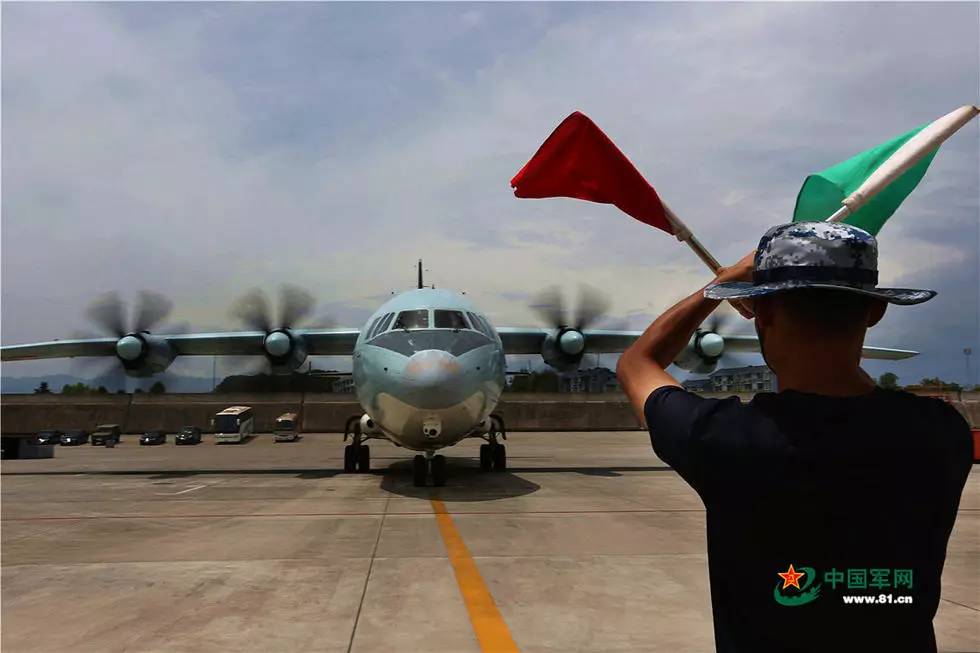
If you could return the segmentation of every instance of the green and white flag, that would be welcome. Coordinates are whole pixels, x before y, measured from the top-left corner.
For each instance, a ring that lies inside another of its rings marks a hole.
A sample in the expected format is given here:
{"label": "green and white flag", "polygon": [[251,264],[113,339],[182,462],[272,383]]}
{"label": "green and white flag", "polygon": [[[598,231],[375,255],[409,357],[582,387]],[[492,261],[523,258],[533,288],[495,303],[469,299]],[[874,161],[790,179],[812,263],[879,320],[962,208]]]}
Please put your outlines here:
{"label": "green and white flag", "polygon": [[834,216],[875,235],[921,180],[942,142],[979,112],[977,106],[967,105],[930,123],[925,124],[820,172],[807,177],[799,191],[792,221],[823,221],[847,207],[843,215]]}

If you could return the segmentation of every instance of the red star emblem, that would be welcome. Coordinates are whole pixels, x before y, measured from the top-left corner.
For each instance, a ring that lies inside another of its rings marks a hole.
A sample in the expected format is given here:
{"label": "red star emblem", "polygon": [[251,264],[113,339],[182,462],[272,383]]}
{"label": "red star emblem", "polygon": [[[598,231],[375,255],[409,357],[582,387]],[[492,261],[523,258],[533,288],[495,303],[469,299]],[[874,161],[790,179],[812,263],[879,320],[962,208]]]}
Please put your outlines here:
{"label": "red star emblem", "polygon": [[781,589],[785,589],[790,586],[793,586],[800,590],[799,578],[805,575],[805,572],[796,572],[792,564],[790,564],[787,572],[777,573],[783,580],[783,584]]}

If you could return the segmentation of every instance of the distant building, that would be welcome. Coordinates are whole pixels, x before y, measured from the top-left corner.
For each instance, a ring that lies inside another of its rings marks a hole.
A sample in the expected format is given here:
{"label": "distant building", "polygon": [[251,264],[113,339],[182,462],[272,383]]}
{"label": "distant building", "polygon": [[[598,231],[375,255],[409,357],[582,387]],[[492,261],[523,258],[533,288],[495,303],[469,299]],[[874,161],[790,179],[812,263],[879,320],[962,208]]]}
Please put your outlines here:
{"label": "distant building", "polygon": [[606,368],[591,368],[562,374],[560,380],[559,391],[571,393],[587,393],[620,392],[620,386],[615,372]]}
{"label": "distant building", "polygon": [[335,393],[354,393],[355,389],[353,377],[351,376],[343,376],[333,380],[332,385],[332,391]]}
{"label": "distant building", "polygon": [[710,378],[705,378],[701,379],[689,379],[681,383],[683,388],[691,392],[701,393],[702,392],[711,392],[713,388],[712,383]]}
{"label": "distant building", "polygon": [[777,380],[775,374],[765,365],[731,368],[725,368],[716,370],[710,374],[707,380],[711,383],[711,392],[761,392],[777,390]]}

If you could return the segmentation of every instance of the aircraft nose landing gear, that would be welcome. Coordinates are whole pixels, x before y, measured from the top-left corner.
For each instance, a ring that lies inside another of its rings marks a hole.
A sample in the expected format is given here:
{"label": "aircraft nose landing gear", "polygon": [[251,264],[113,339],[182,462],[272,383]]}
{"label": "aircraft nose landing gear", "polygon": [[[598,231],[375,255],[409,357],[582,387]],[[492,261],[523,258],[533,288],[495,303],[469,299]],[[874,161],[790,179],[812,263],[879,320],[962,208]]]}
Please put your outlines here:
{"label": "aircraft nose landing gear", "polygon": [[346,445],[344,449],[344,461],[343,468],[345,473],[370,473],[370,449],[368,445],[362,444],[363,439],[360,416],[352,416],[347,422],[345,429],[344,440],[351,436],[352,444]]}
{"label": "aircraft nose landing gear", "polygon": [[487,443],[480,446],[479,458],[481,471],[490,471],[501,472],[506,470],[507,463],[506,456],[506,449],[504,444],[498,442],[498,437],[506,440],[506,433],[502,419],[496,415],[491,415],[492,425],[491,430],[485,435]]}
{"label": "aircraft nose landing gear", "polygon": [[413,460],[413,484],[417,487],[425,487],[429,474],[431,473],[433,486],[438,487],[444,486],[446,482],[446,472],[447,466],[445,456],[426,451],[425,455],[416,455]]}

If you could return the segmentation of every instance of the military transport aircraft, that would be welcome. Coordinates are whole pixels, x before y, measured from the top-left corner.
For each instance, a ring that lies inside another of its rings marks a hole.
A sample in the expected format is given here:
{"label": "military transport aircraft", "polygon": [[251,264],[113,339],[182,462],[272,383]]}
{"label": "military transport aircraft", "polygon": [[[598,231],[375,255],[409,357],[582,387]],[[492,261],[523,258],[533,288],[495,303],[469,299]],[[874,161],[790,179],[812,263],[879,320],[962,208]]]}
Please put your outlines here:
{"label": "military transport aircraft", "polygon": [[[355,392],[364,412],[347,421],[352,444],[345,446],[344,472],[370,471],[370,453],[365,441],[380,437],[421,454],[414,456],[413,483],[423,487],[430,476],[435,486],[446,482],[446,459],[435,452],[469,437],[485,439],[480,448],[480,469],[501,471],[506,469],[505,422],[494,412],[505,384],[505,354],[541,354],[544,362],[560,372],[577,369],[585,353],[621,353],[642,333],[638,331],[590,329],[604,311],[606,303],[597,292],[584,287],[575,315],[567,316],[557,289],[545,292],[535,307],[551,325],[546,328],[497,328],[462,292],[424,287],[420,260],[417,288],[397,295],[382,304],[361,329],[309,329],[296,326],[313,311],[313,296],[296,288],[284,287],[278,321],[272,317],[266,296],[255,290],[240,300],[232,312],[249,327],[250,331],[167,335],[150,332],[170,313],[171,302],[153,293],[141,292],[133,323],[127,327],[122,302],[112,293],[91,307],[88,315],[112,337],[63,340],[0,347],[0,361],[74,357],[113,357],[129,376],[149,376],[165,371],[177,356],[265,356],[273,373],[292,373],[311,355],[352,355]],[[674,364],[699,374],[711,372],[726,352],[759,352],[756,336],[720,334],[717,321],[699,329]],[[901,359],[916,355],[914,351],[864,347],[864,358]]]}

